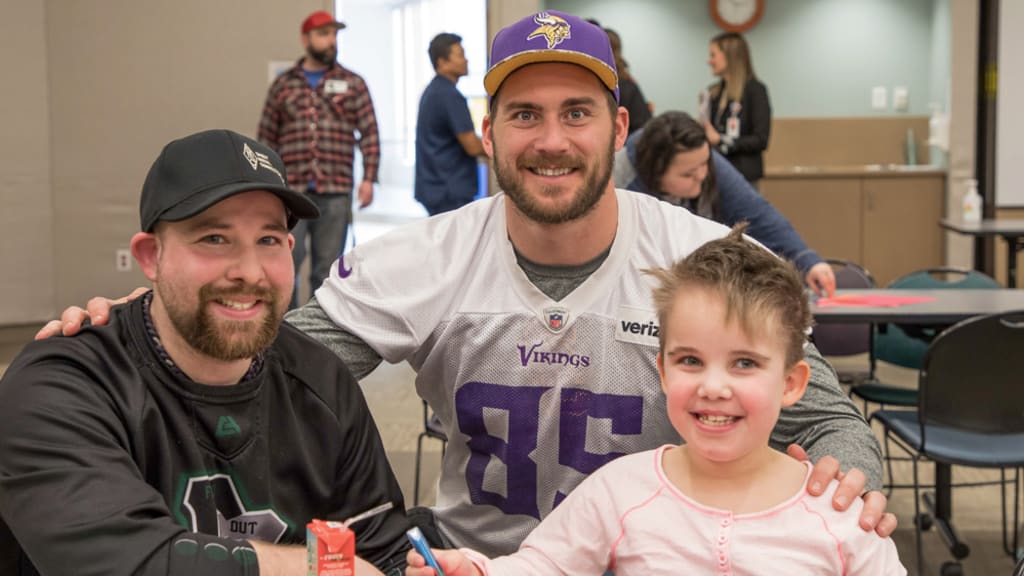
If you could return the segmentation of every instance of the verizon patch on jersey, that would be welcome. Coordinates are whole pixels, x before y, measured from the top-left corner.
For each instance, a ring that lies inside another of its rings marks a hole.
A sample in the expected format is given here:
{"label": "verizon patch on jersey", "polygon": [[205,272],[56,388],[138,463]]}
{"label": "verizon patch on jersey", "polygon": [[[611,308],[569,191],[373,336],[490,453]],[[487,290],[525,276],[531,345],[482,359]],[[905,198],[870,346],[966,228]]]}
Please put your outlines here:
{"label": "verizon patch on jersey", "polygon": [[616,322],[616,340],[650,346],[657,347],[659,338],[659,328],[657,316],[653,310],[649,310],[619,306]]}
{"label": "verizon patch on jersey", "polygon": [[354,532],[342,522],[330,521],[324,521],[315,519],[307,524],[307,576],[354,576],[355,539]]}

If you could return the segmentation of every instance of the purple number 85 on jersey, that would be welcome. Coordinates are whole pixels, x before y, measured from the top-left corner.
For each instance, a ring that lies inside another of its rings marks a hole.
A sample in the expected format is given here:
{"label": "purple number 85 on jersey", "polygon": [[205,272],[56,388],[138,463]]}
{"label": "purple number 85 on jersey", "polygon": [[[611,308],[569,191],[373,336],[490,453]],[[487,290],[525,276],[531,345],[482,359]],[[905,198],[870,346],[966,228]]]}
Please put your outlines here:
{"label": "purple number 85 on jersey", "polygon": [[[540,519],[537,480],[537,465],[529,456],[538,446],[538,426],[542,398],[552,387],[506,386],[480,382],[468,382],[456,391],[455,406],[459,430],[471,438],[467,443],[471,453],[466,470],[466,479],[473,504],[493,505],[507,514],[524,514]],[[559,403],[558,462],[584,474],[590,474],[602,465],[625,454],[621,452],[597,454],[586,451],[588,418],[610,419],[612,433],[618,435],[637,435],[642,431],[643,401],[642,397],[593,393],[584,389],[566,388],[560,391]],[[484,489],[485,472],[492,456],[501,461],[507,471],[505,496]],[[508,424],[507,441],[489,434],[485,424],[484,409],[498,409],[506,412]],[[566,496],[559,491],[551,505],[556,506]]]}

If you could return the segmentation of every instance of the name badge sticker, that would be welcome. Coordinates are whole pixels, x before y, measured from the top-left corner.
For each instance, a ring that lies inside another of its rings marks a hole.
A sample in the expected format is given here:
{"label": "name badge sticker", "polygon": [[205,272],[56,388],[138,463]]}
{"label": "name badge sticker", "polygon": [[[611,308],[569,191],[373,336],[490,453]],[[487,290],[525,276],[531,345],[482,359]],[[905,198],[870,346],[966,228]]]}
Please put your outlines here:
{"label": "name badge sticker", "polygon": [[349,91],[348,82],[344,80],[331,79],[325,82],[325,92],[328,94],[339,94]]}
{"label": "name badge sticker", "polygon": [[659,343],[659,327],[656,311],[621,306],[618,311],[616,322],[616,340],[620,341],[649,346],[657,348]]}

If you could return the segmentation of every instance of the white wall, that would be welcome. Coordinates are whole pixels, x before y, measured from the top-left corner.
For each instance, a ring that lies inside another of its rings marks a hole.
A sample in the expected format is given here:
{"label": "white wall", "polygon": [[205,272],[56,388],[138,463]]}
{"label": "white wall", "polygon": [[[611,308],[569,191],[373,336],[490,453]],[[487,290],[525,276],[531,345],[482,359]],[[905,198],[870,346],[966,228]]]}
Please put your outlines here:
{"label": "white wall", "polygon": [[1017,0],[1002,0],[999,7],[999,55],[996,146],[996,205],[1000,207],[1024,207],[1024,147],[1021,143],[1021,136],[1024,132],[1024,71],[1019,63],[1019,56],[1024,53],[1024,35],[1019,33],[1024,23],[1024,2]]}

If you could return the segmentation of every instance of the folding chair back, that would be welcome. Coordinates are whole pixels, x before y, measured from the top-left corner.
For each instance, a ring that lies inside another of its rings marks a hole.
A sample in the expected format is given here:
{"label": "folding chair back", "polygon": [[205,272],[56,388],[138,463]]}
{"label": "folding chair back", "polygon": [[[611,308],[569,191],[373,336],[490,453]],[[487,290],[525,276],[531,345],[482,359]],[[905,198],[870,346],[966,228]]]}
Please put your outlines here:
{"label": "folding chair back", "polygon": [[979,433],[1024,433],[1024,373],[1021,369],[1020,357],[1024,349],[1024,311],[972,318],[956,325],[941,334],[933,341],[926,354],[919,382],[919,412],[922,424],[936,424]]}

